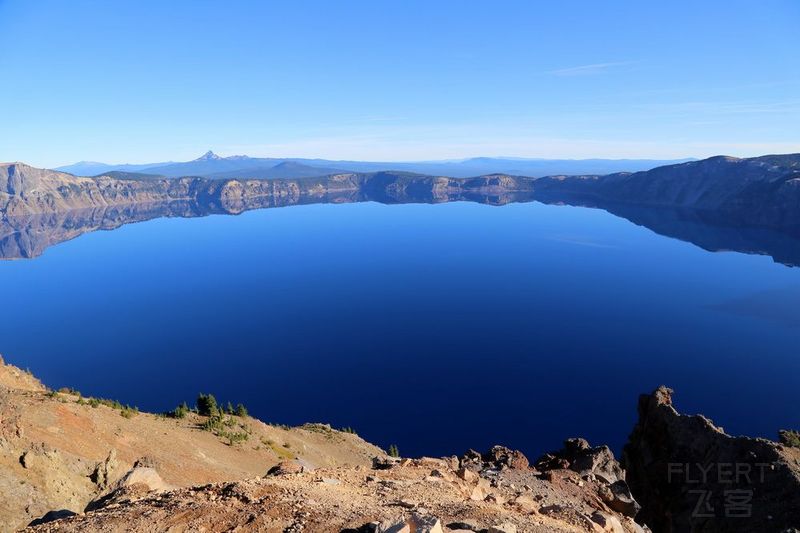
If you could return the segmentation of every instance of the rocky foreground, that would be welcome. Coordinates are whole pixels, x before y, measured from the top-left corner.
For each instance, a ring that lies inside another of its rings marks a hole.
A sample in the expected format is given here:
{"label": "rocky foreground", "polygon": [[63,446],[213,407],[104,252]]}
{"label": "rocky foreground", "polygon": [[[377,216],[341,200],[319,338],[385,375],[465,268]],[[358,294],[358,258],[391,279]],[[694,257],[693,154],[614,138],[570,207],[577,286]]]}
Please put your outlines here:
{"label": "rocky foreground", "polygon": [[27,372],[3,363],[0,374],[0,531],[148,531],[473,532],[507,533],[529,532],[800,531],[800,522],[800,452],[797,433],[783,433],[783,443],[727,435],[702,416],[680,415],[672,405],[671,390],[662,387],[639,400],[639,420],[619,462],[607,446],[592,446],[580,437],[566,440],[562,449],[545,454],[532,463],[522,453],[498,445],[482,454],[471,450],[459,457],[409,459],[392,457],[354,435],[318,423],[291,429],[272,426],[247,417],[237,417],[234,424],[250,435],[246,440],[232,439],[201,429],[207,418],[191,413],[179,420],[88,403],[74,392],[51,392]]}

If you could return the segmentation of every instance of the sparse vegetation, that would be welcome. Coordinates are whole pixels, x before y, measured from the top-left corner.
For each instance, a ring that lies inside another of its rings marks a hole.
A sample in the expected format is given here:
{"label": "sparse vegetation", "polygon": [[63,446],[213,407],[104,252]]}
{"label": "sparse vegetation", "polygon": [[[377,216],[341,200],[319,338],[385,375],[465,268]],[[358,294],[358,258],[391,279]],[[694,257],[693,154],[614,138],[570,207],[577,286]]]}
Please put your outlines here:
{"label": "sparse vegetation", "polygon": [[279,457],[283,459],[291,459],[295,457],[290,451],[283,447],[279,446],[272,440],[262,436],[260,440],[262,444],[270,449]]}
{"label": "sparse vegetation", "polygon": [[789,447],[800,448],[800,431],[792,430],[779,430],[779,439],[782,444]]}
{"label": "sparse vegetation", "polygon": [[248,412],[246,408],[243,404],[239,403],[235,408],[229,400],[225,408],[221,408],[213,394],[204,394],[200,393],[196,402],[196,409],[198,414],[202,416],[207,416],[211,417],[216,415],[225,414],[242,417],[248,416]]}
{"label": "sparse vegetation", "polygon": [[388,455],[391,457],[400,457],[399,451],[397,446],[395,444],[391,444],[393,445],[390,445],[388,451]]}
{"label": "sparse vegetation", "polygon": [[245,424],[236,421],[232,415],[226,415],[222,412],[218,411],[215,415],[207,418],[200,427],[204,430],[224,439],[231,445],[246,441],[249,439],[252,429]]}
{"label": "sparse vegetation", "polygon": [[320,433],[328,436],[332,436],[333,430],[330,425],[326,424],[318,423],[306,423],[301,426],[301,428],[311,432]]}
{"label": "sparse vegetation", "polygon": [[53,391],[49,392],[48,396],[54,397],[61,393],[75,395],[79,398],[74,402],[79,405],[87,405],[93,408],[97,408],[101,405],[120,411],[120,415],[125,418],[131,418],[139,413],[138,407],[126,404],[124,405],[117,400],[113,400],[93,397],[84,398],[78,390],[64,388],[57,392]]}
{"label": "sparse vegetation", "polygon": [[120,415],[127,419],[131,418],[139,413],[138,407],[134,406],[133,408],[128,405],[126,405],[120,409]]}
{"label": "sparse vegetation", "polygon": [[216,399],[213,394],[204,394],[200,393],[198,397],[196,403],[197,412],[202,416],[207,416],[211,417],[219,415],[219,410]]}
{"label": "sparse vegetation", "polygon": [[357,435],[356,431],[351,427],[348,426],[341,428],[340,432]]}
{"label": "sparse vegetation", "polygon": [[185,418],[189,411],[189,407],[185,401],[175,408],[170,414],[173,418],[181,419]]}

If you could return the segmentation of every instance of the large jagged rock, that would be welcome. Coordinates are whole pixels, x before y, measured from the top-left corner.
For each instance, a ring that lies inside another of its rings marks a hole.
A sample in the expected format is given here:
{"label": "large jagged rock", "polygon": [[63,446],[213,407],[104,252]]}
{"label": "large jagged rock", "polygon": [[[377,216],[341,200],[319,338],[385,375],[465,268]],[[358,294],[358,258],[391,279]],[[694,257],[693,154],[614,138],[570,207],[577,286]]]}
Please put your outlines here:
{"label": "large jagged rock", "polygon": [[647,524],[657,533],[665,531],[718,531],[751,533],[789,531],[800,526],[800,451],[763,439],[729,436],[705,417],[679,414],[672,404],[672,390],[662,386],[649,395],[641,395],[639,402],[639,420],[625,448],[623,460],[627,473],[627,479],[636,498],[644,506],[636,519]]}
{"label": "large jagged rock", "polygon": [[463,468],[478,470],[490,469],[494,470],[511,469],[525,470],[529,468],[529,462],[527,458],[521,451],[515,450],[499,445],[495,445],[487,451],[482,453],[469,449],[459,460],[459,465]]}
{"label": "large jagged rock", "polygon": [[133,468],[112,486],[111,490],[103,496],[89,503],[85,510],[90,511],[127,501],[134,501],[154,492],[163,492],[176,488],[163,481],[151,462],[146,460],[135,464]]}
{"label": "large jagged rock", "polygon": [[102,491],[108,488],[120,467],[119,463],[117,459],[117,454],[115,449],[111,449],[106,459],[98,463],[90,475],[91,481],[97,485],[98,489]]}
{"label": "large jagged rock", "polygon": [[592,447],[585,439],[579,438],[566,439],[562,450],[545,454],[536,461],[535,468],[543,472],[566,469],[576,472],[582,476],[596,479],[604,484],[599,494],[602,500],[612,509],[629,517],[635,517],[639,511],[640,506],[633,496],[626,482],[625,472],[608,446],[602,446]]}
{"label": "large jagged rock", "polygon": [[607,445],[593,447],[583,438],[572,438],[565,441],[563,449],[555,452],[548,453],[539,458],[535,464],[536,468],[541,471],[545,471],[560,468],[567,468],[583,475],[592,474],[607,483],[611,484],[625,479],[624,471]]}

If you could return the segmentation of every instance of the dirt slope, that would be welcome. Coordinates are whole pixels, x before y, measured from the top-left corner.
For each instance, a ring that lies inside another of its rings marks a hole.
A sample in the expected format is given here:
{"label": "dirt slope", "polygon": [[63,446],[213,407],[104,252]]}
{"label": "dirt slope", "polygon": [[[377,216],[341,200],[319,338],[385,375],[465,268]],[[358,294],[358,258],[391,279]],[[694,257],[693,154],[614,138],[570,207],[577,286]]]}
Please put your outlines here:
{"label": "dirt slope", "polygon": [[237,430],[251,432],[246,442],[229,445],[226,440],[198,427],[206,419],[190,413],[185,419],[174,419],[139,412],[126,419],[120,410],[102,405],[79,404],[77,396],[66,394],[50,394],[42,384],[28,373],[10,365],[3,364],[0,358],[0,495],[0,532],[22,527],[50,511],[64,509],[78,512],[142,458],[154,465],[166,483],[178,487],[263,476],[270,466],[288,458],[299,458],[316,466],[369,465],[373,456],[384,454],[381,450],[354,435],[333,430],[323,424],[287,429],[267,425],[255,419],[234,417]]}

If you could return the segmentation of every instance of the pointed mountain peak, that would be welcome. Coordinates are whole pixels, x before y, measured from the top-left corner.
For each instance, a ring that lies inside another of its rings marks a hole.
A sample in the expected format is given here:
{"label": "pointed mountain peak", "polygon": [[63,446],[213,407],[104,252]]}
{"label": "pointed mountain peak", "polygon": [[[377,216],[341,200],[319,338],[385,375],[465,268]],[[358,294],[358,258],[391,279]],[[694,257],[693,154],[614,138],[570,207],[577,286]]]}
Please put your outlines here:
{"label": "pointed mountain peak", "polygon": [[223,159],[212,151],[210,150],[203,155],[195,160],[196,161],[201,161],[216,160]]}

